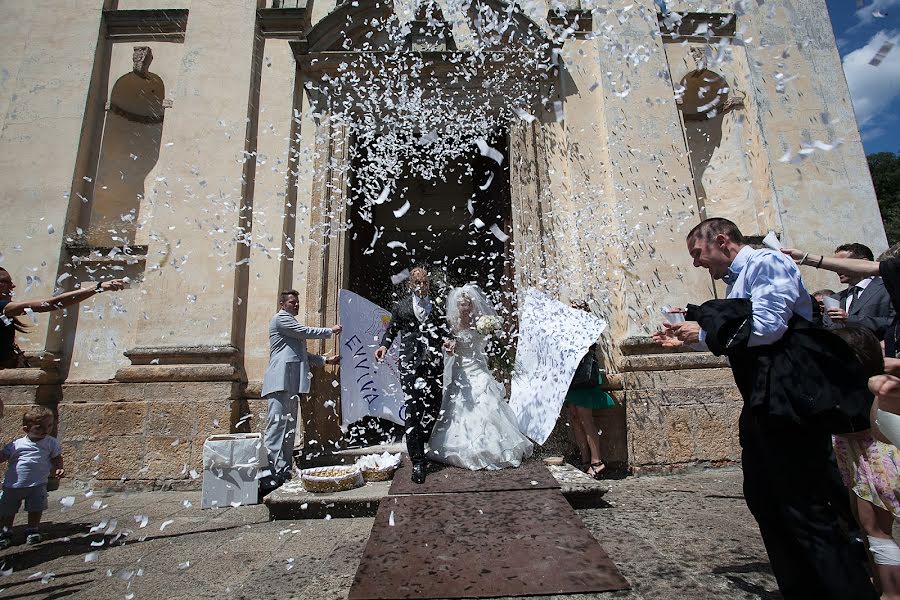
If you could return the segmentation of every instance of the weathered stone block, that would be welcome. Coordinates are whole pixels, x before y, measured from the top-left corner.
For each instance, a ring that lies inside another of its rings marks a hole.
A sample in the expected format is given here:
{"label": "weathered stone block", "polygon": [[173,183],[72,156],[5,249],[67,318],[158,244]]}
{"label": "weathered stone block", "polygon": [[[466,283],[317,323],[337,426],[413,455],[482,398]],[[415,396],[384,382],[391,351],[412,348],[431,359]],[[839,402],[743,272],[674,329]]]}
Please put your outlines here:
{"label": "weathered stone block", "polygon": [[61,403],[59,411],[59,434],[61,440],[88,440],[103,436],[138,435],[143,434],[148,405],[144,402],[116,402],[103,404],[95,403],[71,404]]}
{"label": "weathered stone block", "polygon": [[99,455],[100,459],[97,469],[98,473],[97,478],[103,480],[118,480],[124,476],[130,479],[142,479],[147,440],[146,436],[111,436],[103,438],[97,438],[83,443],[82,449],[93,456]]}
{"label": "weathered stone block", "polygon": [[185,438],[192,438],[196,430],[198,403],[192,400],[176,401],[162,402],[158,401],[150,402],[146,421],[145,432],[148,436],[177,436]]}
{"label": "weathered stone block", "polygon": [[101,402],[99,403],[118,402],[143,401],[145,394],[144,384],[108,383],[85,383],[83,384],[69,384],[63,385],[63,397],[61,402],[70,403]]}
{"label": "weathered stone block", "polygon": [[193,469],[199,474],[203,465],[192,461],[192,448],[194,444],[193,440],[170,436],[155,436],[147,438],[146,449],[142,473],[140,479],[156,480],[161,479],[181,479],[190,478],[189,472]]}

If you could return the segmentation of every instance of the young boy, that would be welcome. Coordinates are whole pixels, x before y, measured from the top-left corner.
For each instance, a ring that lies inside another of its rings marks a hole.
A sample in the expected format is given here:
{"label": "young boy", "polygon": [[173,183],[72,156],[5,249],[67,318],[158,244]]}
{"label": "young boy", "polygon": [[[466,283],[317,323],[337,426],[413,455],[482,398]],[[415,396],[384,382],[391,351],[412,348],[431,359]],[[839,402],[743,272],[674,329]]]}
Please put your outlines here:
{"label": "young boy", "polygon": [[57,478],[64,476],[62,449],[57,439],[49,435],[54,423],[53,411],[41,406],[34,406],[23,415],[23,429],[25,435],[6,445],[0,452],[0,461],[10,461],[0,496],[0,549],[10,547],[14,519],[23,500],[28,514],[28,524],[26,530],[26,544],[39,544],[43,539],[38,531],[43,511],[47,509],[47,481],[52,469]]}

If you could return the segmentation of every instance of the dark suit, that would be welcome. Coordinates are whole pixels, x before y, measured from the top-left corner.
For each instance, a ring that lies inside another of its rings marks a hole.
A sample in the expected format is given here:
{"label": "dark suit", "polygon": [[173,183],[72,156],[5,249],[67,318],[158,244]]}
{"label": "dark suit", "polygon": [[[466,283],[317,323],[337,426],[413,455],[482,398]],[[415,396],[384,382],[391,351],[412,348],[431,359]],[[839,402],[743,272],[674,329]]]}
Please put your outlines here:
{"label": "dark suit", "polygon": [[389,349],[396,337],[400,334],[399,351],[401,381],[405,397],[407,446],[412,463],[425,462],[425,444],[430,437],[440,406],[442,386],[442,345],[447,333],[445,321],[433,302],[430,314],[421,322],[415,314],[412,294],[398,301],[392,310],[390,326],[382,337],[381,345]]}
{"label": "dark suit", "polygon": [[[879,339],[883,339],[887,330],[894,321],[895,313],[887,290],[881,278],[876,276],[857,297],[851,302],[846,323],[850,325],[862,326],[871,330],[877,335]],[[847,300],[852,288],[848,288],[832,296],[841,302],[841,307],[846,310]]]}
{"label": "dark suit", "polygon": [[819,600],[878,599],[862,563],[853,553],[849,540],[838,526],[840,511],[832,501],[836,466],[833,461],[830,432],[860,431],[869,427],[868,414],[872,399],[866,386],[867,378],[851,349],[842,339],[794,315],[787,331],[776,343],[750,347],[752,307],[749,299],[712,300],[699,307],[688,305],[687,320],[697,320],[706,333],[706,345],[715,355],[727,355],[744,402],[739,422],[745,501],[757,522],[780,589],[785,600],[815,598]]}

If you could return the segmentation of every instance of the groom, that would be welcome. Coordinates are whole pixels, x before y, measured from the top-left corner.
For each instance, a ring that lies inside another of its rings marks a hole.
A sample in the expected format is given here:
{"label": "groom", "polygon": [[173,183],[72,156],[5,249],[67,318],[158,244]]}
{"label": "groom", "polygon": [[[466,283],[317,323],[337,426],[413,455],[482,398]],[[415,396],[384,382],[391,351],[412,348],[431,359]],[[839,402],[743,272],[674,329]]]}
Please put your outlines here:
{"label": "groom", "polygon": [[415,267],[410,272],[409,285],[411,294],[397,302],[392,311],[390,325],[382,338],[380,347],[375,350],[375,360],[382,362],[396,336],[400,333],[400,376],[405,399],[407,448],[413,465],[411,478],[414,483],[424,483],[426,475],[425,443],[429,440],[440,407],[442,384],[442,354],[441,349],[446,333],[446,326],[442,317],[434,307],[431,299],[428,274],[423,267]]}

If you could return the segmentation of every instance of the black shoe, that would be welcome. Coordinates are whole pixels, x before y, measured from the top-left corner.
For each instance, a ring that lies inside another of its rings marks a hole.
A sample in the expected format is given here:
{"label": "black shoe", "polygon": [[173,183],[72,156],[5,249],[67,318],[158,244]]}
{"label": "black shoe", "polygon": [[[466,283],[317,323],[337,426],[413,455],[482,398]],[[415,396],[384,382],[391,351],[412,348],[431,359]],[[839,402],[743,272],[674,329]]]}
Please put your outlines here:
{"label": "black shoe", "polygon": [[412,465],[411,481],[417,484],[421,484],[425,482],[426,476],[426,467],[425,463],[416,463]]}

